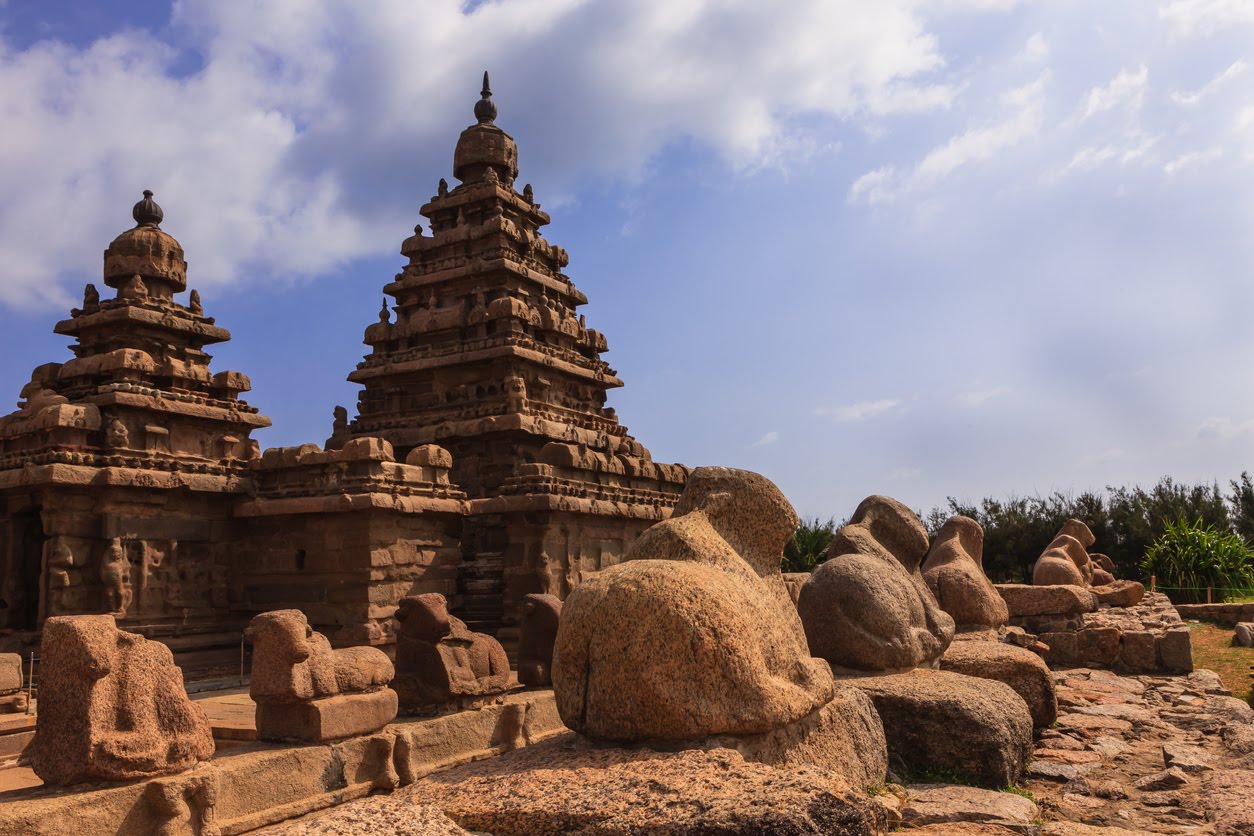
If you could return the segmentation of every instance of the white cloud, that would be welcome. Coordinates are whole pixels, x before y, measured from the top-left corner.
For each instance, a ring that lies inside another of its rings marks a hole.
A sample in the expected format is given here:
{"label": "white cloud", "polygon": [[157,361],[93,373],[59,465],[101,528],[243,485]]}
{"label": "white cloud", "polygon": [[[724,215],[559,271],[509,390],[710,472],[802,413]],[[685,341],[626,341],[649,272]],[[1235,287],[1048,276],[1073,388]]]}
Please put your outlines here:
{"label": "white cloud", "polygon": [[1172,0],[1160,6],[1159,15],[1168,25],[1173,34],[1180,37],[1204,36],[1235,26],[1254,24],[1254,3],[1249,0]]}
{"label": "white cloud", "polygon": [[863,202],[872,205],[887,203],[914,189],[931,186],[949,177],[961,168],[984,162],[1036,134],[1042,125],[1044,109],[1044,92],[1050,80],[1050,72],[1046,70],[1030,83],[1008,90],[1000,96],[1001,103],[1010,110],[1010,114],[999,120],[954,136],[929,152],[911,169],[903,171],[895,166],[886,166],[869,171],[856,179],[849,189],[847,197],[851,203]]}
{"label": "white cloud", "polygon": [[[195,285],[222,285],[257,273],[297,278],[330,271],[351,258],[393,252],[449,162],[456,133],[469,120],[481,70],[492,69],[501,126],[520,137],[523,175],[550,205],[585,179],[633,178],[666,146],[688,140],[713,150],[734,169],[778,166],[833,143],[797,126],[802,117],[863,120],[949,107],[955,88],[932,76],[945,65],[938,42],[914,0],[894,0],[868,5],[851,0],[799,0],[782,6],[742,0],[718,4],[644,0],[504,0],[467,7],[461,0],[377,0],[366,5],[310,0],[294,15],[286,4],[235,4],[188,0],[174,4],[172,26],[183,52],[142,30],[129,29],[82,48],[43,42],[19,52],[0,40],[0,258],[0,300],[15,304],[67,303],[69,281],[95,278],[101,248],[122,229],[141,188],[153,188],[167,213],[167,226],[187,249]],[[1005,2],[975,2],[975,8],[1005,8]],[[52,223],[73,233],[48,235]],[[202,61],[190,74],[179,68]]]}
{"label": "white cloud", "polygon": [[813,412],[817,415],[830,417],[837,423],[848,423],[861,422],[889,412],[900,406],[902,400],[895,398],[860,402],[855,404],[833,407],[820,407]]}
{"label": "white cloud", "polygon": [[1042,33],[1038,32],[1030,36],[1019,53],[1015,56],[1015,62],[1023,64],[1041,64],[1048,60],[1050,53],[1049,43]]}
{"label": "white cloud", "polygon": [[1118,108],[1123,107],[1135,112],[1141,108],[1148,85],[1148,67],[1143,64],[1136,70],[1122,70],[1107,85],[1094,87],[1089,91],[1082,109],[1081,120]]}
{"label": "white cloud", "polygon": [[1170,100],[1176,104],[1188,107],[1195,106],[1204,99],[1214,94],[1217,90],[1228,82],[1244,73],[1248,68],[1247,62],[1239,58],[1217,76],[1198,89],[1190,91],[1173,91],[1170,95]]}
{"label": "white cloud", "polygon": [[1183,170],[1206,165],[1219,159],[1223,154],[1223,150],[1218,147],[1204,151],[1196,151],[1183,154],[1165,163],[1162,170],[1169,176],[1173,176]]}
{"label": "white cloud", "polygon": [[1254,419],[1243,421],[1236,421],[1227,417],[1213,417],[1205,420],[1198,428],[1196,434],[1199,439],[1214,440],[1227,440],[1254,434]]}
{"label": "white cloud", "polygon": [[772,445],[779,440],[779,433],[776,431],[769,431],[760,438],[746,447],[752,449],[760,447]]}
{"label": "white cloud", "polygon": [[956,399],[961,406],[968,408],[976,408],[994,399],[1011,393],[1011,388],[1003,386],[989,388],[969,390],[959,394]]}

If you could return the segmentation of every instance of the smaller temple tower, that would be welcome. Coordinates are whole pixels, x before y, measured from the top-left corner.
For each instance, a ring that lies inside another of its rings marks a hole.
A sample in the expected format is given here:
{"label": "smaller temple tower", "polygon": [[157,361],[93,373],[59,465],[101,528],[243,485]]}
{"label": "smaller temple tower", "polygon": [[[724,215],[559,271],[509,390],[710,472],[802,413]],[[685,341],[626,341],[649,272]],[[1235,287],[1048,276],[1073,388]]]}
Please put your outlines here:
{"label": "smaller temple tower", "polygon": [[181,244],[159,227],[164,215],[148,190],[132,212],[136,225],[119,235],[104,252],[103,283],[117,295],[103,300],[95,286],[87,284],[82,306],[54,329],[75,339],[72,360],[38,366],[22,391],[18,410],[0,419],[0,625],[15,630],[35,630],[48,615],[108,611],[128,628],[158,633],[226,629],[229,551],[223,534],[236,496],[248,490],[249,461],[260,455],[250,433],[271,423],[238,396],[251,388],[247,376],[233,371],[211,372],[205,346],[230,339],[230,333],[205,316],[195,289],[185,305],[174,297],[186,290],[186,262]]}

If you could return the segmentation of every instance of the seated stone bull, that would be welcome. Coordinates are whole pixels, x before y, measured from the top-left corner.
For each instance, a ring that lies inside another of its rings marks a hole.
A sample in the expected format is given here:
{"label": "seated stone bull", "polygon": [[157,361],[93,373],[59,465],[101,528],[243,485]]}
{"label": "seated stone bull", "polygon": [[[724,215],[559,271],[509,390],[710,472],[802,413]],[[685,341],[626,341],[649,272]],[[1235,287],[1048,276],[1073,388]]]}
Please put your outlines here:
{"label": "seated stone bull", "polygon": [[244,635],[254,646],[251,695],[257,703],[291,703],[343,694],[369,692],[386,686],[394,674],[393,664],[386,654],[373,647],[332,648],[325,636],[313,630],[301,610],[289,609],[262,613],[253,619]]}
{"label": "seated stone bull", "polygon": [[448,614],[446,597],[436,592],[402,598],[394,617],[401,624],[397,634],[396,667],[398,672],[391,686],[398,694],[402,710],[432,710],[461,697],[481,697],[502,693],[514,687],[508,659],[499,641],[485,634],[471,632],[461,620]]}

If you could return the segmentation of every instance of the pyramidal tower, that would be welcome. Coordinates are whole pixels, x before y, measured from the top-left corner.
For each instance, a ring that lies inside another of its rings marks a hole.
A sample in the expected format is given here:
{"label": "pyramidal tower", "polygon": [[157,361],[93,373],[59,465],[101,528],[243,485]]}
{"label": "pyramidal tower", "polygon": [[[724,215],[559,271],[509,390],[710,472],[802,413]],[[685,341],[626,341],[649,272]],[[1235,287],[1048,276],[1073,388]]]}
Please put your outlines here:
{"label": "pyramidal tower", "polygon": [[563,596],[585,573],[616,562],[627,544],[646,528],[669,514],[688,472],[682,465],[658,464],[606,405],[608,390],[624,385],[601,356],[609,348],[605,336],[589,326],[577,309],[589,301],[563,271],[570,260],[565,250],[547,241],[539,231],[550,221],[527,184],[519,192],[517,142],[496,124],[497,110],[485,71],[480,99],[473,105],[476,122],[461,133],[454,151],[452,188],[441,178],[437,194],[419,210],[429,223],[429,234],[419,225],[400,247],[409,264],[383,289],[386,297],[377,322],[366,329],[364,342],[372,349],[348,379],[363,385],[354,421],[338,420],[329,447],[356,437],[373,436],[390,441],[399,460],[418,445],[437,444],[453,454],[451,480],[467,493],[471,504],[462,539],[465,559],[460,584],[462,617],[482,629],[502,629],[507,641],[526,593],[549,592]]}

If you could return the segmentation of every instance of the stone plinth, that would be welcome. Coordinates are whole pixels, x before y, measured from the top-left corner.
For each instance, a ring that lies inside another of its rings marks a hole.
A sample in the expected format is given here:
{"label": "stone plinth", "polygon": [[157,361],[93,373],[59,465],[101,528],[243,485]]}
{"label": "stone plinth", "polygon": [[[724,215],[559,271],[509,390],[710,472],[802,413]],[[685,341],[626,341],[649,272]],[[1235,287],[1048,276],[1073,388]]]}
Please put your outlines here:
{"label": "stone plinth", "polygon": [[291,704],[257,704],[256,723],[259,737],[265,740],[290,741],[329,741],[374,733],[393,720],[398,713],[398,700],[396,692],[387,687],[370,693],[338,695]]}

